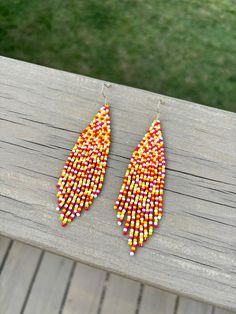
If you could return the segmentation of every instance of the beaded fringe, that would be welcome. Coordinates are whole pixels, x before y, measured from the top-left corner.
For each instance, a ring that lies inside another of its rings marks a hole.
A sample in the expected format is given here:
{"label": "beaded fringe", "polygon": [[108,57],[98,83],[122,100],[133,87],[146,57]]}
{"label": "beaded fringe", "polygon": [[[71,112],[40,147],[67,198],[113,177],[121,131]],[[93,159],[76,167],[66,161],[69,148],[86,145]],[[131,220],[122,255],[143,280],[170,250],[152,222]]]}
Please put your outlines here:
{"label": "beaded fringe", "polygon": [[142,247],[144,242],[151,236],[152,236],[154,228],[158,228],[159,222],[162,216],[163,210],[163,194],[165,175],[165,163],[164,146],[160,121],[155,119],[150,128],[134,151],[131,158],[130,163],[126,172],[122,186],[117,200],[113,208],[117,211],[118,224],[121,225],[125,219],[125,222],[123,228],[123,234],[125,235],[129,233],[128,243],[131,247],[130,255],[132,255],[136,252],[137,246]]}
{"label": "beaded fringe", "polygon": [[80,216],[82,209],[88,210],[93,201],[99,194],[103,184],[110,144],[110,128],[109,107],[106,103],[100,110],[91,122],[81,134],[78,139],[69,155],[57,184],[58,191],[57,195],[58,201],[57,211],[61,211],[60,217],[62,227],[63,226],[72,221],[76,216]]}

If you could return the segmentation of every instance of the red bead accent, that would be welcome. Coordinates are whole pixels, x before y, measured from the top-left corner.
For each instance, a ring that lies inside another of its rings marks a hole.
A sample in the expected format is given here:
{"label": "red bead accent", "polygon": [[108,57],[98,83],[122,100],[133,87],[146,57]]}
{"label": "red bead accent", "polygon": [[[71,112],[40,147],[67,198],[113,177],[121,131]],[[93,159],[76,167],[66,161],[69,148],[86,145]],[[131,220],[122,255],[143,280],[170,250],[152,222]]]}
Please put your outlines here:
{"label": "red bead accent", "polygon": [[62,220],[62,226],[64,226],[75,218],[75,215],[80,213],[83,209],[87,210],[92,203],[94,198],[98,196],[102,187],[110,145],[110,127],[109,108],[107,103],[99,111],[92,121],[80,135],[75,144],[66,161],[57,185],[58,191],[57,195],[58,199],[58,209],[61,209],[60,220]]}
{"label": "red bead accent", "polygon": [[152,235],[154,228],[158,228],[159,220],[161,219],[162,213],[163,194],[165,173],[165,163],[164,146],[161,128],[159,120],[154,120],[150,128],[134,151],[131,158],[130,163],[126,172],[121,189],[114,207],[117,211],[117,216],[120,225],[125,218],[125,230],[123,230],[123,234],[129,233],[128,242],[131,247],[131,255],[136,252],[136,247],[141,247],[146,240]]}

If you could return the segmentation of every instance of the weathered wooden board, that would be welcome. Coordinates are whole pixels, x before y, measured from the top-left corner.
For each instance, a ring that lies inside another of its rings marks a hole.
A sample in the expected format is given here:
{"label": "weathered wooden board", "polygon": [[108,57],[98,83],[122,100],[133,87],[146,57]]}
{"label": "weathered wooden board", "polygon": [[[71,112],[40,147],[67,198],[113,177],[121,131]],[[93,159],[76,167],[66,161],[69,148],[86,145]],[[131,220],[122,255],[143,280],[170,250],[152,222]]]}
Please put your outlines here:
{"label": "weathered wooden board", "polygon": [[16,314],[21,313],[29,290],[35,274],[37,271],[38,264],[40,260],[41,250],[27,246],[22,243],[14,242],[9,253],[0,277],[0,314]]}
{"label": "weathered wooden board", "polygon": [[236,312],[232,312],[224,309],[219,308],[215,308],[213,314],[235,314]]}
{"label": "weathered wooden board", "polygon": [[51,253],[45,252],[31,289],[29,293],[24,310],[24,314],[42,314],[40,313],[49,314],[56,314],[60,313],[61,306],[64,298],[73,268],[73,261],[57,255]]}
{"label": "weathered wooden board", "polygon": [[[162,314],[176,314],[175,310],[176,306],[177,296],[168,292],[155,288],[151,287],[145,285],[143,289],[139,310],[138,314],[157,314],[155,313]],[[191,314],[195,314],[192,308]]]}
{"label": "weathered wooden board", "polygon": [[123,313],[124,314],[135,314],[138,307],[138,300],[141,290],[141,284],[135,281],[111,274],[107,283],[105,294],[101,309],[101,314],[110,314],[111,312],[115,314]]}
{"label": "weathered wooden board", "polygon": [[[20,313],[53,313],[72,314],[79,313],[100,314],[114,312],[126,314],[135,313],[144,314],[153,314],[158,312],[158,314],[209,314],[233,314],[233,312],[218,308],[213,309],[212,306],[166,292],[156,288],[150,287],[145,285],[142,287],[136,282],[125,279],[117,276],[109,275],[104,271],[79,263],[72,263],[72,261],[56,255],[40,251],[30,246],[14,241],[7,256],[7,263],[4,264],[3,277],[0,273],[0,291],[3,295],[0,312],[17,314]],[[0,243],[9,243],[10,240],[0,236]],[[35,257],[39,256],[36,267],[35,266]],[[6,246],[6,252],[10,249]],[[2,250],[4,246],[0,246]],[[14,302],[10,301],[14,298]]]}
{"label": "weathered wooden board", "polygon": [[[0,58],[1,156],[2,163],[0,168],[1,188],[0,233],[5,235],[109,271],[141,281],[150,285],[212,303],[231,309],[236,309],[236,218],[235,199],[236,115],[231,113],[115,84],[108,91],[110,102],[112,137],[112,143],[105,183],[101,194],[92,207],[90,211],[64,229],[60,227],[56,208],[55,185],[59,174],[66,158],[78,135],[91,120],[102,104],[101,91],[102,81],[5,58]],[[155,116],[158,98],[164,101],[160,109],[167,154],[167,176],[164,203],[165,214],[159,230],[133,258],[129,256],[127,242],[116,222],[113,207],[132,151],[144,134]]]}
{"label": "weathered wooden board", "polygon": [[0,274],[3,267],[4,262],[5,264],[5,260],[7,257],[7,255],[9,251],[11,243],[11,240],[5,237],[1,236],[0,237]]}
{"label": "weathered wooden board", "polygon": [[62,310],[62,314],[75,314],[79,313],[84,314],[97,314],[99,309],[103,293],[103,289],[105,284],[106,272],[102,270],[98,269],[79,263],[77,263],[76,266],[65,301],[65,303]]}
{"label": "weathered wooden board", "polygon": [[193,300],[184,297],[180,297],[179,300],[178,305],[176,309],[176,314],[190,314],[188,313],[195,314],[212,314],[213,310],[213,307],[210,305],[206,304]]}

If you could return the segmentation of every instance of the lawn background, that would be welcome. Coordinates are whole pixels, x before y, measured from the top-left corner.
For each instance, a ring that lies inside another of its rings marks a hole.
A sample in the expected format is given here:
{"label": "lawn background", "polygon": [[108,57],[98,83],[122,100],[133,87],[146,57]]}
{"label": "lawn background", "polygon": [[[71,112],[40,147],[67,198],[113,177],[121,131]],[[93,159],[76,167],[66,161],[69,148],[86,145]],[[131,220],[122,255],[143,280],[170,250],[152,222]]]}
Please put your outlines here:
{"label": "lawn background", "polygon": [[89,0],[85,1],[47,0],[0,0],[0,54],[6,56],[94,77],[152,91],[171,96],[231,111],[236,111],[236,0],[159,0],[109,0]]}

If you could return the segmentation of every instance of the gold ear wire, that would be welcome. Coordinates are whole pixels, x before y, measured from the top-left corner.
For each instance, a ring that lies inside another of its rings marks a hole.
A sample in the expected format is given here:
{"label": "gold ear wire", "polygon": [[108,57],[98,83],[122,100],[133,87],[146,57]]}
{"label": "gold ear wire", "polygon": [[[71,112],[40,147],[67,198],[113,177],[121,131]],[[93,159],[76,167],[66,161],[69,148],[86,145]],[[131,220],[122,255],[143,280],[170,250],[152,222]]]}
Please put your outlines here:
{"label": "gold ear wire", "polygon": [[156,119],[159,119],[160,117],[160,105],[163,105],[164,102],[162,101],[164,100],[158,99],[157,104],[157,114]]}
{"label": "gold ear wire", "polygon": [[103,83],[101,93],[104,98],[105,105],[107,102],[107,97],[104,92],[104,87],[109,88],[111,87],[111,84],[109,83]]}

